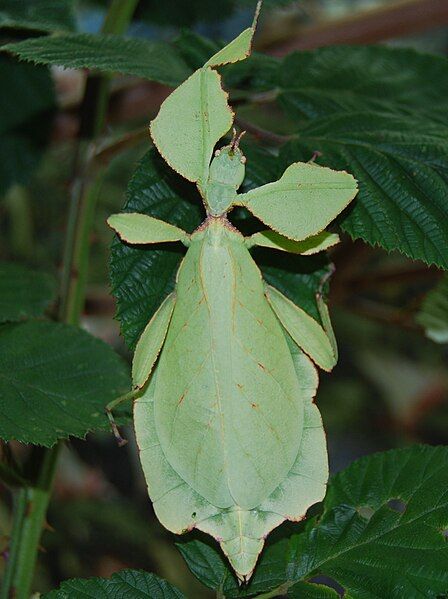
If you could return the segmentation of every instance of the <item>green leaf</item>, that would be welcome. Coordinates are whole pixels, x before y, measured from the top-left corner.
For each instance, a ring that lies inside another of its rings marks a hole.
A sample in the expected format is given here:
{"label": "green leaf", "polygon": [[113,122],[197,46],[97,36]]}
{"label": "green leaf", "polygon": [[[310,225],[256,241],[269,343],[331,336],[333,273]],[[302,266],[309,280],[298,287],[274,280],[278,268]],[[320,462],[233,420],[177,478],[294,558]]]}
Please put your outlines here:
{"label": "green leaf", "polygon": [[345,168],[359,180],[360,192],[352,207],[344,213],[340,226],[354,238],[361,238],[371,244],[380,245],[387,250],[398,250],[411,258],[448,268],[446,203],[447,185],[447,131],[446,90],[448,83],[448,62],[445,58],[418,53],[412,50],[375,47],[336,47],[292,54],[277,69],[278,100],[289,118],[295,120],[300,137],[283,150],[284,165],[293,160],[309,158],[315,150],[323,153],[317,162],[336,168]]}
{"label": "green leaf", "polygon": [[[302,583],[317,575],[329,576],[345,589],[345,596],[360,597],[367,599],[413,597],[425,597],[433,599],[445,593],[448,587],[448,545],[446,541],[448,504],[448,447],[415,446],[367,456],[357,461],[332,479],[324,504],[324,513],[318,521],[304,530],[297,527],[293,534],[287,534],[287,528],[280,539],[270,545],[262,556],[253,578],[247,588],[240,591],[234,581],[222,572],[219,579],[226,597],[236,597],[271,591],[278,588],[278,595],[284,594],[287,588],[293,597],[298,582]],[[192,546],[192,558],[189,557],[189,543],[181,549],[193,571],[206,585],[213,581],[207,570],[207,563],[214,564],[216,559],[210,546],[202,544],[201,551],[206,555],[200,559],[197,545]]]}
{"label": "green leaf", "polygon": [[418,113],[431,121],[447,122],[446,103],[446,90],[448,86],[448,62],[446,58],[417,52],[411,49],[390,48],[378,46],[356,47],[337,46],[290,54],[277,69],[277,87],[280,91],[279,101],[287,113],[299,123],[328,116],[332,114],[359,111],[389,113],[414,116]]}
{"label": "green leaf", "polygon": [[222,588],[227,577],[231,582],[235,581],[233,575],[230,573],[229,568],[223,557],[212,544],[212,541],[205,542],[194,539],[177,543],[176,545],[186,562],[189,568],[198,579],[209,588],[214,589]]}
{"label": "green leaf", "polygon": [[[291,542],[290,538],[295,539],[292,533],[298,529],[303,530],[303,524],[296,524],[286,523],[270,533],[253,576],[248,585],[241,587],[232,573],[217,545],[213,545],[211,541],[205,542],[201,540],[195,539],[178,543],[177,546],[191,571],[203,584],[212,589],[221,589],[226,598],[245,597],[252,597],[275,588],[280,588],[285,582],[285,575],[284,566]],[[283,593],[279,592],[278,597],[286,594],[286,587]]]}
{"label": "green leaf", "polygon": [[166,581],[152,574],[139,570],[132,570],[128,569],[115,573],[109,578],[99,578],[75,579],[64,581],[58,589],[42,595],[42,599],[73,599],[77,598],[106,599],[185,599],[183,593]]}
{"label": "green leaf", "polygon": [[0,113],[0,197],[6,192],[10,185],[17,183],[27,183],[42,154],[42,147],[46,141],[51,127],[51,112],[55,104],[54,92],[52,81],[47,69],[19,63],[10,57],[0,55],[0,86],[2,97],[2,109]]}
{"label": "green leaf", "polygon": [[307,160],[315,150],[322,153],[317,161],[336,169],[348,169],[358,180],[360,190],[356,199],[340,220],[341,228],[355,238],[360,238],[373,245],[379,245],[388,250],[398,250],[411,258],[448,269],[448,205],[446,201],[448,190],[448,128],[407,117],[381,115],[370,113],[339,114],[316,120],[301,130],[300,138],[290,142],[282,148],[281,157],[283,164],[289,164],[294,160]]}
{"label": "green leaf", "polygon": [[126,38],[116,35],[96,35],[84,33],[73,33],[26,39],[21,42],[7,44],[2,47],[2,51],[8,51],[22,59],[36,64],[57,65],[69,68],[87,68],[105,72],[128,74],[164,83],[171,86],[175,86],[182,82],[191,72],[172,46],[164,42],[154,42],[141,39]]}
{"label": "green leaf", "polygon": [[107,403],[129,390],[130,382],[126,365],[110,347],[77,327],[42,321],[31,321],[21,324],[7,324],[0,327],[0,437],[5,440],[18,440],[22,442],[51,446],[58,440],[73,436],[82,438],[91,430],[108,430],[108,424],[104,410]]}
{"label": "green leaf", "polygon": [[0,322],[6,322],[19,321],[27,318],[41,316],[55,298],[56,290],[56,281],[52,276],[44,272],[34,271],[22,266],[11,263],[0,263]]}
{"label": "green leaf", "polygon": [[[331,588],[328,587],[321,584],[317,584],[305,582],[300,582],[288,589],[288,598],[295,599],[339,599],[341,595]],[[345,599],[350,599],[348,595],[344,594]]]}
{"label": "green leaf", "polygon": [[36,30],[43,31],[73,31],[76,27],[73,0],[34,0],[31,2],[28,0],[2,0],[0,7],[0,27]]}
{"label": "green leaf", "polygon": [[334,477],[325,502],[325,513],[319,524],[303,541],[297,543],[295,576],[303,577],[316,570],[336,579],[344,588],[354,595],[368,598],[414,596],[435,597],[448,589],[448,546],[446,539],[448,504],[448,447],[415,446],[404,449],[385,452],[362,458]]}
{"label": "green leaf", "polygon": [[416,319],[419,324],[425,329],[426,334],[429,338],[437,343],[448,343],[448,276],[445,274],[436,287],[429,292],[425,298]]}

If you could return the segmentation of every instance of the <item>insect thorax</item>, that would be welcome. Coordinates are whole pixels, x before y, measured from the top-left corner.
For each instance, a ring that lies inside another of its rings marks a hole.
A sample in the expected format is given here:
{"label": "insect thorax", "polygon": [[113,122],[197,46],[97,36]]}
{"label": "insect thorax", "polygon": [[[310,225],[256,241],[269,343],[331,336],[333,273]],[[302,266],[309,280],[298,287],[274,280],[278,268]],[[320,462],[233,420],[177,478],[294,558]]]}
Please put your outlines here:
{"label": "insect thorax", "polygon": [[245,158],[240,149],[230,146],[226,146],[216,151],[210,166],[209,178],[204,190],[207,212],[215,216],[221,215],[228,211],[236,197],[237,191],[244,179],[245,173]]}

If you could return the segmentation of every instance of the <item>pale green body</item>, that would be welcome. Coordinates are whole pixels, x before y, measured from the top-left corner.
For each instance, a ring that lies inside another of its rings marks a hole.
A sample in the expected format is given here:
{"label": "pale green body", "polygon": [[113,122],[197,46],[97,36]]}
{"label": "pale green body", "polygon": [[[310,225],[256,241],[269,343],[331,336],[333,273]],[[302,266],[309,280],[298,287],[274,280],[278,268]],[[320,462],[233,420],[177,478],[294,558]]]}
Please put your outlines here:
{"label": "pale green body", "polygon": [[158,366],[159,377],[155,389],[155,415],[158,437],[167,459],[183,479],[209,502],[223,508],[236,504],[246,509],[254,508],[279,485],[293,464],[300,444],[303,424],[303,405],[297,400],[299,389],[292,359],[282,328],[266,299],[260,272],[244,244],[244,237],[232,228],[225,218],[209,218],[204,227],[192,235],[190,246],[179,270],[176,288],[176,303]]}
{"label": "pale green body", "polygon": [[[296,304],[265,283],[248,249],[255,245],[305,255],[325,250],[339,240],[337,236],[323,230],[355,196],[358,188],[351,175],[304,162],[290,165],[279,180],[238,195],[238,190],[244,178],[245,158],[238,147],[239,137],[213,154],[217,141],[230,130],[234,117],[214,66],[244,59],[250,52],[254,25],[214,56],[166,99],[151,126],[151,135],[161,155],[181,176],[196,183],[208,216],[193,234],[143,214],[113,214],[107,221],[125,243],[138,244],[180,241],[189,247],[178,271],[175,291],[166,298],[143,331],[134,354],[132,373],[134,388],[140,393],[134,408],[136,437],[149,492],[157,515],[165,527],[178,534],[195,527],[217,538],[241,581],[251,576],[267,534],[284,520],[302,520],[310,506],[324,498],[328,473],[326,442],[319,411],[313,402],[318,382],[317,372],[311,360],[327,371],[336,364],[337,352],[327,310],[318,296],[323,327]],[[244,206],[271,229],[245,238],[227,221],[227,212],[237,205]]]}

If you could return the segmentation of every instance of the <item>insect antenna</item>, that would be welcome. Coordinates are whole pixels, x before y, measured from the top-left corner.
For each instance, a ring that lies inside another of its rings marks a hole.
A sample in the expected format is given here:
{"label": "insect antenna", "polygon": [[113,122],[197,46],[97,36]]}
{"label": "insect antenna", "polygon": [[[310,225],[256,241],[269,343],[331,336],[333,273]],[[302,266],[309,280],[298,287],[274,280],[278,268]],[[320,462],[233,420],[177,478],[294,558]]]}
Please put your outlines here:
{"label": "insect antenna", "polygon": [[230,145],[231,151],[234,152],[238,149],[241,139],[244,135],[246,132],[245,130],[241,131],[238,135],[236,128],[233,128],[233,136]]}

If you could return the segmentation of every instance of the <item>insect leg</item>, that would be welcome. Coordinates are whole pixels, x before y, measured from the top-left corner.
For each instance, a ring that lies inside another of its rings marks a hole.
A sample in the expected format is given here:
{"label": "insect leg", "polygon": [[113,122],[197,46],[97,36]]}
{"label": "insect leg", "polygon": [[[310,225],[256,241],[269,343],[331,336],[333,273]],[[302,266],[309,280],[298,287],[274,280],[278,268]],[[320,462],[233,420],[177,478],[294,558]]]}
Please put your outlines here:
{"label": "insect leg", "polygon": [[127,444],[127,440],[121,436],[113,415],[113,410],[119,405],[127,401],[131,401],[135,399],[139,394],[140,390],[133,390],[119,397],[112,401],[107,404],[105,410],[110,423],[111,428],[119,447],[121,447]]}
{"label": "insect leg", "polygon": [[330,340],[325,330],[310,316],[306,312],[296,305],[273,287],[265,285],[265,294],[267,299],[278,319],[297,345],[319,366],[326,371],[331,371],[336,363],[336,357]]}
{"label": "insect leg", "polygon": [[323,289],[326,283],[335,272],[335,268],[333,264],[331,264],[329,270],[323,277],[320,282],[318,290],[316,294],[316,301],[323,327],[332,347],[336,360],[338,359],[338,349],[336,339],[331,322],[328,307],[323,298]]}

